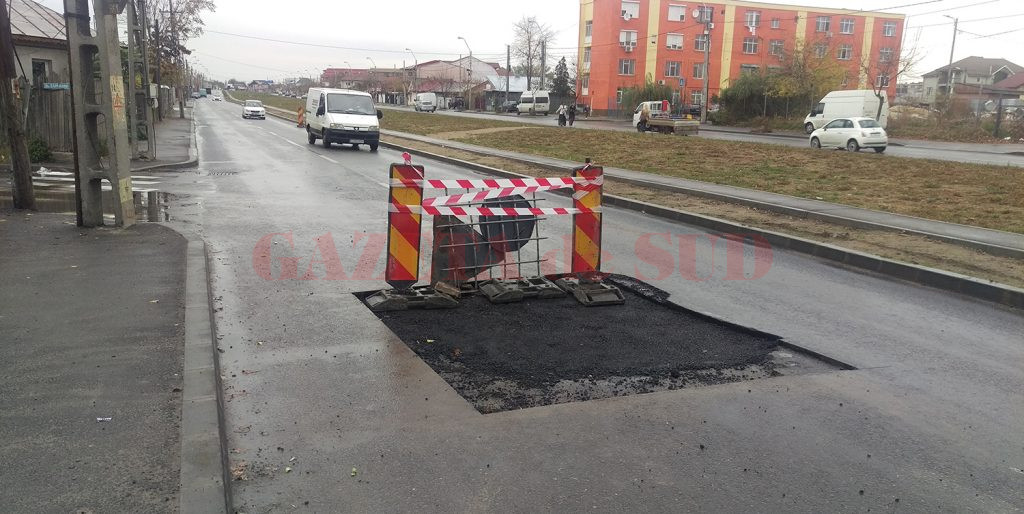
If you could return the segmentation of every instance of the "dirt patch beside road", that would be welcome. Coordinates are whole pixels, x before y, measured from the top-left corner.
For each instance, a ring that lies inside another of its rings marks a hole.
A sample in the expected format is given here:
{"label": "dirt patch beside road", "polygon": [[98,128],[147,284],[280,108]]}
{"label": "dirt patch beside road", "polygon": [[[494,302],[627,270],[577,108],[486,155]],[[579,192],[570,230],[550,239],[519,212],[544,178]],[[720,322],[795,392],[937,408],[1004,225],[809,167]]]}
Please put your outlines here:
{"label": "dirt patch beside road", "polygon": [[[961,246],[942,242],[921,236],[877,230],[860,229],[790,216],[684,194],[634,186],[606,179],[605,189],[608,193],[788,234],[855,250],[861,251],[904,262],[937,268],[1018,287],[1024,287],[1024,262],[1017,259],[995,256]],[[557,176],[561,174],[547,169],[501,158],[487,157],[401,138],[387,137],[388,141],[410,147],[532,176]]]}

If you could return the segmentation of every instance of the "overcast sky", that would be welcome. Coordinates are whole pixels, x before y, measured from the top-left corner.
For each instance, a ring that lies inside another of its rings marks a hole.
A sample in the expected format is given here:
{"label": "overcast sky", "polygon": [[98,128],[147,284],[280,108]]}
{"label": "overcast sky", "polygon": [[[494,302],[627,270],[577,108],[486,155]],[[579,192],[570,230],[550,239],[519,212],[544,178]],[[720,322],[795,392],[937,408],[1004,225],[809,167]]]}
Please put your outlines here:
{"label": "overcast sky", "polygon": [[[433,3],[410,0],[375,0],[368,2],[328,0],[216,0],[218,10],[205,16],[207,34],[188,43],[201,70],[219,79],[235,78],[244,80],[304,76],[327,67],[369,67],[371,58],[378,68],[413,64],[413,56],[404,49],[411,48],[421,62],[433,59],[453,59],[469,52],[458,36],[466,38],[475,56],[490,61],[505,62],[505,46],[513,40],[513,24],[523,16],[535,16],[554,30],[557,36],[550,49],[552,67],[560,56],[574,56],[578,32],[579,0],[521,0],[506,2],[455,0]],[[924,58],[916,71],[919,75],[948,63],[953,22],[942,15],[956,16],[962,20],[954,60],[973,55],[1006,58],[1024,64],[1024,0],[792,0],[781,3],[811,6],[884,10],[908,15],[905,45],[917,38]],[[43,4],[62,12],[63,0],[40,0]],[[239,36],[252,36],[304,44],[263,41]]]}

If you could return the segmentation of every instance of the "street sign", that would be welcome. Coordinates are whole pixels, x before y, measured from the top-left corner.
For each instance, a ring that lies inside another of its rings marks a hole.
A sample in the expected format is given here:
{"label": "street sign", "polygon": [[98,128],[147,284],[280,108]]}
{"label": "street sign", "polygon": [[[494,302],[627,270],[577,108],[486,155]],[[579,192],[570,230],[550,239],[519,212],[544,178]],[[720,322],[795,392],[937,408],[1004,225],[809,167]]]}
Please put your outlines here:
{"label": "street sign", "polygon": [[681,87],[685,87],[685,78],[680,78],[679,81],[679,86]]}
{"label": "street sign", "polygon": [[43,90],[70,90],[70,83],[43,83]]}

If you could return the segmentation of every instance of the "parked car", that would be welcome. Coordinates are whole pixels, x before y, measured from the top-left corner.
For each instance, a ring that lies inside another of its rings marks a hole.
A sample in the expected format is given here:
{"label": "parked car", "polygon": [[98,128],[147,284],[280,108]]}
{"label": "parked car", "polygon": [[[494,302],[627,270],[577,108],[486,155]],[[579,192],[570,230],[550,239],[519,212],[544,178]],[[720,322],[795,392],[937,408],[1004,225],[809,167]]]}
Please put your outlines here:
{"label": "parked car", "polygon": [[810,145],[814,148],[830,147],[845,148],[849,151],[856,152],[863,148],[871,148],[877,153],[884,152],[888,144],[888,139],[885,130],[875,119],[866,117],[852,117],[850,118],[841,118],[833,120],[821,128],[814,130],[810,136]]}
{"label": "parked car", "polygon": [[200,94],[198,92],[194,92],[191,94],[191,98],[194,99],[198,99],[200,98]]}
{"label": "parked car", "polygon": [[[843,90],[839,91],[833,91],[825,95],[819,103],[814,106],[804,121],[805,133],[810,134],[815,130],[824,126],[835,119],[857,117],[875,117],[878,112],[879,99],[872,90]],[[881,127],[885,128],[887,124],[889,106],[887,101],[883,100],[881,114],[877,120]]]}
{"label": "parked car", "polygon": [[507,100],[502,103],[500,108],[501,112],[511,113],[512,112],[518,112],[518,106],[519,102],[514,100]]}
{"label": "parked car", "polygon": [[246,100],[243,106],[243,110],[242,115],[243,119],[266,119],[266,111],[261,101],[255,100]]}
{"label": "parked car", "polygon": [[216,95],[212,97],[212,101],[218,102],[216,101],[222,101],[222,97]]}

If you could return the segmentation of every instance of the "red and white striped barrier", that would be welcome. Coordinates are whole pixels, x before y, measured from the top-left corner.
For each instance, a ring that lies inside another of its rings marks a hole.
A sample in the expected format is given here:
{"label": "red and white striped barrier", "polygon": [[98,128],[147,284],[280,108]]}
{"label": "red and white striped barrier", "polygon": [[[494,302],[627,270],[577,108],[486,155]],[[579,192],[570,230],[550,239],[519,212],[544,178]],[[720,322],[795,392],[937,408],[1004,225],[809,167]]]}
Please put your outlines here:
{"label": "red and white striped barrier", "polygon": [[391,186],[420,187],[426,189],[491,189],[510,188],[543,187],[554,189],[576,186],[578,184],[589,184],[600,185],[604,179],[594,180],[582,177],[557,177],[555,178],[512,179],[393,179]]}
{"label": "red and white striped barrier", "polygon": [[522,207],[469,207],[447,206],[433,206],[429,205],[417,206],[402,205],[393,203],[389,205],[389,213],[402,213],[436,215],[457,216],[533,216],[566,215],[580,214],[586,212],[597,212],[573,208],[562,208],[554,207],[550,208]]}

